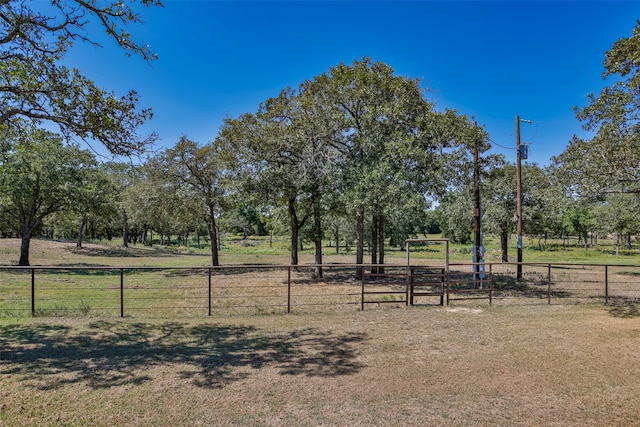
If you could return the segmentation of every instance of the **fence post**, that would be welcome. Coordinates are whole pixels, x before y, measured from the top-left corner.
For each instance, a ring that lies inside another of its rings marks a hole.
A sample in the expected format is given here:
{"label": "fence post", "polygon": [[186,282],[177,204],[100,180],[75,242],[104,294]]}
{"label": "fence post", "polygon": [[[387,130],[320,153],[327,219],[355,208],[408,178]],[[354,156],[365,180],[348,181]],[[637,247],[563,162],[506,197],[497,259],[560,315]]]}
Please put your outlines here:
{"label": "fence post", "polygon": [[120,267],[120,317],[124,317],[124,269]]}
{"label": "fence post", "polygon": [[291,310],[291,265],[289,265],[288,268],[288,272],[287,291],[287,313],[289,314]]}
{"label": "fence post", "polygon": [[35,269],[31,267],[31,311],[32,317],[35,317]]}
{"label": "fence post", "polygon": [[547,279],[548,285],[547,294],[548,304],[551,305],[551,265],[549,262],[548,267],[548,281]]}
{"label": "fence post", "polygon": [[211,316],[212,312],[212,298],[211,300],[212,292],[212,281],[211,283],[212,275],[212,269],[210,266],[208,269],[208,316]]}
{"label": "fence post", "polygon": [[493,280],[491,270],[490,268],[489,277],[489,304],[492,305],[493,295]]}
{"label": "fence post", "polygon": [[608,304],[608,298],[609,300],[608,294],[609,296],[608,287],[609,289],[608,282],[608,265],[605,265],[605,303]]}
{"label": "fence post", "polygon": [[412,306],[413,304],[413,294],[412,290],[410,293],[410,287],[412,286],[413,278],[413,269],[411,269],[409,265],[407,265],[406,270],[406,278],[405,301],[405,305],[408,306],[410,302]]}
{"label": "fence post", "polygon": [[365,289],[365,279],[364,268],[363,271],[361,278],[361,311],[364,311],[364,307]]}

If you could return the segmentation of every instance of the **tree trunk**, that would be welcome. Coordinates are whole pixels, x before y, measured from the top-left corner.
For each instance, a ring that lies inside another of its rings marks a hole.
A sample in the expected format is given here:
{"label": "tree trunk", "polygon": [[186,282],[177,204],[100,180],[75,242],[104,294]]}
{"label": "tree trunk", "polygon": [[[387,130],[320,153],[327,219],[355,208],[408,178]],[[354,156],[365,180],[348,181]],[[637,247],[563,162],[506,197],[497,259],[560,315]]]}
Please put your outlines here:
{"label": "tree trunk", "polygon": [[291,265],[298,265],[298,254],[299,234],[299,230],[296,221],[291,217],[291,248],[290,261]]}
{"label": "tree trunk", "polygon": [[378,242],[378,218],[376,214],[373,214],[371,224],[371,243],[370,247],[371,257],[371,265],[372,263],[371,272],[377,275],[378,271],[378,267],[375,265],[378,264],[377,252]]}
{"label": "tree trunk", "polygon": [[21,242],[20,254],[20,258],[18,264],[20,266],[30,266],[29,257],[30,242],[32,230],[25,230],[23,227],[23,234]]}
{"label": "tree trunk", "polygon": [[620,233],[616,233],[616,255],[619,255],[620,251],[620,245],[621,235]]}
{"label": "tree trunk", "polygon": [[584,244],[584,249],[587,250],[588,248],[588,233],[586,230],[583,234]]}
{"label": "tree trunk", "polygon": [[125,209],[122,210],[123,228],[123,245],[124,247],[128,247],[129,235],[129,230],[128,217]]}
{"label": "tree trunk", "polygon": [[300,237],[299,233],[306,221],[309,216],[307,215],[301,220],[299,220],[296,211],[296,196],[291,196],[293,197],[289,197],[288,204],[288,211],[290,219],[291,237],[291,265],[298,265],[298,245],[302,246],[302,242],[299,237]]}
{"label": "tree trunk", "polygon": [[[364,207],[360,207],[358,211],[356,218],[356,264],[363,264],[364,258]],[[359,265],[356,269],[356,279],[360,281],[363,277],[363,267]]]}
{"label": "tree trunk", "polygon": [[508,232],[501,232],[500,235],[501,245],[502,255],[502,262],[509,262],[508,257]]}
{"label": "tree trunk", "polygon": [[208,224],[211,246],[212,266],[219,266],[218,238],[217,228],[216,225],[214,211],[213,207],[209,206],[209,213]]}
{"label": "tree trunk", "polygon": [[320,207],[319,207],[317,201],[313,207],[314,223],[313,227],[314,229],[313,236],[314,234],[315,257],[314,261],[316,265],[314,274],[317,279],[323,278],[323,271],[321,266],[323,262],[322,251],[322,227]]}
{"label": "tree trunk", "polygon": [[[378,219],[378,264],[383,265],[384,263],[385,241],[385,224],[384,217],[381,215]],[[384,267],[378,267],[378,273],[384,273]]]}
{"label": "tree trunk", "polygon": [[76,246],[78,249],[82,249],[82,241],[83,231],[85,224],[85,220],[86,222],[85,216],[81,217],[77,235],[77,241]]}

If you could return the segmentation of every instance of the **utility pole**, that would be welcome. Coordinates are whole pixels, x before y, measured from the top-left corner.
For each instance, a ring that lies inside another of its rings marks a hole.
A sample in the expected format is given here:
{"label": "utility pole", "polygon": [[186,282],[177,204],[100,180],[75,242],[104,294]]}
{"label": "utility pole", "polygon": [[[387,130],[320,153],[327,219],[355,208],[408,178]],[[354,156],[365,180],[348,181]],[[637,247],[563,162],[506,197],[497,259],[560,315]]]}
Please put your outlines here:
{"label": "utility pole", "polygon": [[482,288],[482,284],[483,272],[481,268],[484,253],[482,245],[481,222],[481,210],[480,187],[480,176],[479,151],[477,143],[474,149],[474,220],[474,256],[475,288]]}
{"label": "utility pole", "polygon": [[522,223],[522,181],[521,176],[522,146],[520,136],[520,122],[532,123],[530,120],[521,120],[519,116],[516,116],[516,146],[517,150],[516,173],[517,199],[517,213],[516,211],[517,222],[517,280],[520,281],[522,277],[522,268],[523,256],[522,251],[523,245],[522,232],[523,228]]}

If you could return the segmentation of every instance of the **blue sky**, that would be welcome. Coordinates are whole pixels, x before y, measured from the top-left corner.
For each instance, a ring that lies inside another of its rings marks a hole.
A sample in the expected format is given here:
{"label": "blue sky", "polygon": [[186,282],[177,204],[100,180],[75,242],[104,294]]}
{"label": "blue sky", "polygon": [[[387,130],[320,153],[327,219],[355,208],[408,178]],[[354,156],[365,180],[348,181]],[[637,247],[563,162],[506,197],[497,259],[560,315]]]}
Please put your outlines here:
{"label": "blue sky", "polygon": [[597,93],[610,82],[601,80],[604,54],[618,38],[628,37],[640,16],[640,2],[634,1],[493,1],[411,1],[407,2],[331,1],[193,1],[165,0],[165,7],[142,11],[146,24],[129,28],[135,39],[149,44],[160,58],[149,65],[139,57],[127,57],[107,39],[101,49],[86,45],[76,45],[66,60],[108,90],[121,94],[135,88],[141,96],[141,106],[154,109],[155,118],[143,126],[143,132],[156,131],[160,136],[157,148],[173,146],[182,134],[203,144],[214,139],[224,117],[256,111],[259,104],[288,86],[294,87],[342,62],[348,63],[366,56],[390,64],[399,75],[420,79],[438,109],[450,108],[477,119],[478,124],[484,125],[496,147],[491,151],[504,153],[509,161],[515,161],[515,115],[534,122],[522,125],[522,141],[530,144],[530,160],[546,166],[552,156],[560,154],[574,134],[586,136],[573,111],[573,106],[586,106],[588,93]]}

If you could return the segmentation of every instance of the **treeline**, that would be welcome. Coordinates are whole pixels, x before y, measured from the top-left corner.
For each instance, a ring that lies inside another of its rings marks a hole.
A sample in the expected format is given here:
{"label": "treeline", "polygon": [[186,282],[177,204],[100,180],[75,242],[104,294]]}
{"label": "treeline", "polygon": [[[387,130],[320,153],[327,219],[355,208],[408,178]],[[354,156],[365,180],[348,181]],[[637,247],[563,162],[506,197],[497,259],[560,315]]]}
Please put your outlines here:
{"label": "treeline", "polygon": [[[203,144],[183,136],[175,145],[148,156],[140,164],[97,161],[93,153],[63,140],[60,136],[36,127],[40,122],[17,119],[0,124],[0,235],[22,237],[20,265],[28,265],[29,242],[33,235],[69,235],[73,229],[81,247],[83,236],[112,239],[122,235],[123,244],[152,242],[151,235],[203,238],[211,248],[211,265],[218,265],[220,232],[263,234],[272,232],[290,235],[291,263],[298,264],[298,249],[302,241],[315,246],[315,263],[322,264],[322,238],[355,244],[357,264],[364,263],[365,247],[373,264],[383,264],[386,245],[401,244],[406,238],[440,230],[455,242],[470,243],[473,225],[473,157],[479,156],[483,232],[500,236],[503,260],[508,261],[507,244],[516,224],[516,168],[501,157],[483,154],[490,148],[488,134],[472,120],[449,109],[438,109],[428,100],[418,80],[396,75],[390,66],[366,58],[348,65],[340,64],[294,89],[289,88],[262,103],[256,111],[226,119],[213,141]],[[619,242],[639,233],[638,207],[640,200],[638,101],[640,82],[637,60],[640,24],[629,39],[620,39],[606,55],[604,76],[616,75],[617,79],[598,96],[590,95],[590,105],[575,112],[596,135],[589,141],[575,137],[549,167],[525,163],[522,172],[523,232],[541,246],[551,237],[580,236],[586,248],[593,237],[615,234]],[[117,123],[93,115],[92,124]]]}
{"label": "treeline", "polygon": [[[640,196],[636,193],[595,193],[588,197],[579,197],[567,183],[565,169],[558,167],[557,159],[555,164],[545,168],[533,163],[526,163],[522,166],[523,218],[523,234],[540,249],[546,248],[548,239],[567,239],[571,236],[576,236],[585,249],[597,243],[598,238],[615,237],[618,253],[621,247],[630,245],[631,237],[640,234]],[[509,261],[508,248],[509,239],[516,231],[516,168],[514,164],[504,163],[484,172],[481,184],[483,231],[500,238],[503,262]],[[435,217],[444,234],[457,243],[472,243],[473,227],[473,187],[469,184],[447,192],[435,212]]]}
{"label": "treeline", "polygon": [[[28,264],[28,240],[36,233],[50,234],[76,227],[80,246],[84,232],[93,237],[113,238],[117,229],[122,231],[124,243],[147,240],[151,232],[164,236],[205,235],[210,243],[218,241],[221,230],[261,233],[286,229],[291,239],[291,264],[298,264],[298,244],[305,239],[316,247],[315,262],[322,264],[322,238],[329,233],[337,240],[354,238],[357,263],[363,263],[366,246],[374,264],[384,264],[385,245],[424,231],[431,202],[453,185],[465,181],[472,150],[484,151],[489,148],[485,131],[453,110],[438,111],[426,98],[419,81],[395,75],[391,66],[365,58],[350,65],[339,65],[293,89],[284,89],[278,97],[266,100],[256,112],[226,119],[215,140],[203,145],[184,136],[175,145],[146,158],[141,166],[123,163],[97,163],[90,152],[63,143],[59,136],[26,126],[18,132],[3,132],[3,157],[0,171],[5,189],[2,208],[3,234],[19,234],[24,241],[20,264]],[[210,244],[212,265],[219,265],[218,245]]]}
{"label": "treeline", "polygon": [[[455,242],[470,243],[473,230],[472,158],[475,150],[483,154],[489,147],[487,134],[468,118],[450,110],[439,111],[428,101],[418,81],[396,75],[388,65],[366,59],[347,65],[341,64],[293,89],[288,88],[259,106],[258,111],[226,119],[214,141],[202,144],[183,136],[175,145],[145,158],[140,164],[108,162],[98,163],[93,153],[63,141],[61,136],[28,125],[3,131],[0,163],[2,235],[22,237],[20,265],[28,265],[29,241],[33,235],[76,236],[79,248],[83,239],[122,238],[123,245],[152,242],[154,234],[161,242],[173,235],[185,241],[192,235],[211,248],[211,265],[219,265],[219,239],[222,232],[264,235],[270,233],[290,235],[291,263],[298,264],[298,250],[304,241],[315,247],[315,263],[322,264],[322,241],[326,238],[355,245],[357,263],[364,263],[366,251],[372,264],[383,264],[386,245],[402,245],[406,238],[440,231]],[[543,245],[547,238],[580,235],[587,246],[587,236],[615,233],[623,237],[638,233],[637,195],[625,193],[593,193],[590,197],[580,196],[560,157],[549,168],[523,164],[523,233]],[[503,260],[508,261],[507,242],[515,227],[516,197],[515,167],[500,156],[480,155],[483,231],[501,237]]]}

